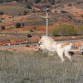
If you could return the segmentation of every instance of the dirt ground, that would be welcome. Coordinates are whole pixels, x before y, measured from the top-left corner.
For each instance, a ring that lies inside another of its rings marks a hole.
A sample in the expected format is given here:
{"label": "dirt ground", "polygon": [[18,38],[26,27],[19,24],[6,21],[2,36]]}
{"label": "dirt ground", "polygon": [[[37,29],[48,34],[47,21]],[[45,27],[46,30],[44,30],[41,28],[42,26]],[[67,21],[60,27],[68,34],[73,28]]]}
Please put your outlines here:
{"label": "dirt ground", "polygon": [[49,55],[45,52],[37,51],[33,52],[33,51],[22,52],[16,53],[18,52],[10,52],[6,50],[4,51],[0,51],[0,83],[83,83],[83,56],[72,56],[73,60],[73,62],[70,62],[65,56],[64,59],[65,57],[65,62],[63,63],[61,63],[61,61],[59,57],[55,54],[53,55],[55,56],[46,56]]}

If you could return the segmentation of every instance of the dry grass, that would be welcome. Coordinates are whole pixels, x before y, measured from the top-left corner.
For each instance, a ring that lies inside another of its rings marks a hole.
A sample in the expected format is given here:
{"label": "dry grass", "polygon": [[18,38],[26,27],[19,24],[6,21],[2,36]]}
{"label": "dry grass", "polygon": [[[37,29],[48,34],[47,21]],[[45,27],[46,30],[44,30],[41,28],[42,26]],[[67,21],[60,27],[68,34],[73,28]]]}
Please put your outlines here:
{"label": "dry grass", "polygon": [[45,53],[41,52],[35,52],[19,53],[14,53],[6,51],[0,51],[0,83],[82,83],[83,79],[83,57],[81,56],[78,57],[76,56],[71,57],[73,58],[73,62],[70,62],[70,61],[66,59],[64,63],[61,63],[60,59],[55,53],[55,56],[47,56],[47,55],[46,51]]}

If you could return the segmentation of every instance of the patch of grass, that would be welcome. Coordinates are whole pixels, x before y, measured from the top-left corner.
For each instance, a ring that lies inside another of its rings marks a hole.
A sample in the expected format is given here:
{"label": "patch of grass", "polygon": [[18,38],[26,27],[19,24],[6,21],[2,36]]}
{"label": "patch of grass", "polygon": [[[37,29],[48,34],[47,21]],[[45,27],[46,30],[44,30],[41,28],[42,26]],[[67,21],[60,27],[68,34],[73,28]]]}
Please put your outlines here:
{"label": "patch of grass", "polygon": [[7,51],[0,51],[0,83],[82,83],[83,79],[83,57],[79,56],[79,57],[74,56],[72,57],[74,61],[72,62],[70,62],[65,56],[64,58],[66,59],[64,63],[61,63],[61,61],[59,57],[55,54],[54,56],[47,56],[47,54],[48,53],[39,51],[37,52],[18,53],[11,53]]}

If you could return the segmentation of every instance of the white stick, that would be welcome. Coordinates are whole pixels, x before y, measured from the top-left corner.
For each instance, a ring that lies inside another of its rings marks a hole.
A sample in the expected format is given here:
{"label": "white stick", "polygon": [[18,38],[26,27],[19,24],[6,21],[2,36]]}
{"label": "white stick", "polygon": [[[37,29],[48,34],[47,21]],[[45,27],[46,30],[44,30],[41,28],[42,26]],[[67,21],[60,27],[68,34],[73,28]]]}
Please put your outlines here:
{"label": "white stick", "polygon": [[48,36],[48,9],[46,9],[46,36]]}

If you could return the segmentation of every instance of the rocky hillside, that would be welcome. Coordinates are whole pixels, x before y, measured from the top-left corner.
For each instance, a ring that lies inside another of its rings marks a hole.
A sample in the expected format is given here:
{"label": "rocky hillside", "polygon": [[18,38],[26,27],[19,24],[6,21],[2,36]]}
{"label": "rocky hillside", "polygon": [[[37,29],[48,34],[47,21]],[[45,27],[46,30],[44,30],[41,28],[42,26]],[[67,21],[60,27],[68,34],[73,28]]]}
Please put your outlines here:
{"label": "rocky hillside", "polygon": [[53,25],[59,23],[64,23],[78,25],[80,24],[81,26],[83,23],[83,0],[64,0],[66,1],[62,0],[0,0],[0,28],[1,26],[3,30],[5,25],[7,28],[12,27],[16,27],[17,22],[18,23],[21,23],[22,27],[25,26],[30,26],[41,25],[45,25],[45,19],[41,18],[44,16],[45,18],[45,10],[48,6],[49,12],[49,25]]}

